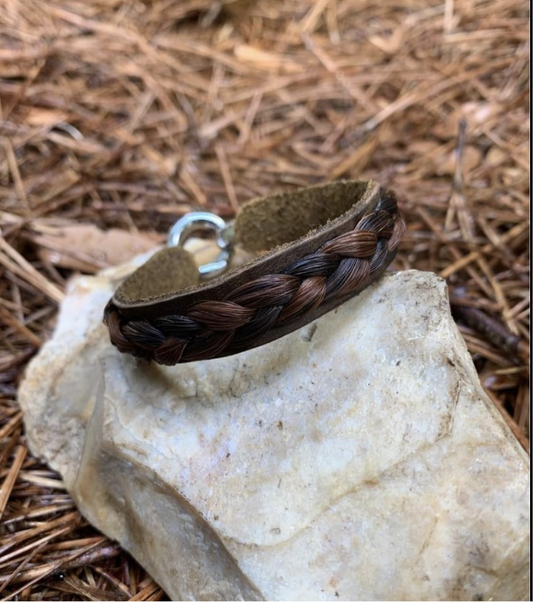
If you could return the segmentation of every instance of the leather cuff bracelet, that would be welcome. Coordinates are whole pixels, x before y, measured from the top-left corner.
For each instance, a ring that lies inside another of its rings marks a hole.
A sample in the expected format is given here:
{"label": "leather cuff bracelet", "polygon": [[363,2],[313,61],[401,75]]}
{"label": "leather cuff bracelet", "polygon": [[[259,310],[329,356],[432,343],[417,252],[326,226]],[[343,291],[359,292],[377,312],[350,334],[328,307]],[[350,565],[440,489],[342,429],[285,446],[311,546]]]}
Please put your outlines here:
{"label": "leather cuff bracelet", "polygon": [[[266,252],[245,265],[204,282],[191,254],[178,245],[161,250],[122,283],[105,309],[104,322],[108,326],[112,343],[121,351],[166,365],[222,357],[265,344],[297,329],[336,307],[374,282],[384,271],[395,255],[405,227],[392,192],[383,190],[374,182],[341,181],[253,200],[242,206],[236,218],[234,228],[235,243],[249,251]],[[221,236],[222,257],[208,271],[225,265],[228,242]]]}

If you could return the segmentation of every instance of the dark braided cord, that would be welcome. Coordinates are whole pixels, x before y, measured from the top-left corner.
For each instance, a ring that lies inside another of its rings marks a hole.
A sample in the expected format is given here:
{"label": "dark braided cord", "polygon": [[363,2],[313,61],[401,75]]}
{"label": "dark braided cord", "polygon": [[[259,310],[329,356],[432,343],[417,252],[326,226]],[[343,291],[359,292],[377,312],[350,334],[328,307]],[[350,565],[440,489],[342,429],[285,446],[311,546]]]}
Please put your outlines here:
{"label": "dark braided cord", "polygon": [[109,329],[111,342],[121,351],[166,365],[214,358],[239,352],[251,347],[258,338],[271,329],[287,324],[320,307],[322,303],[361,291],[372,281],[376,272],[382,270],[401,240],[405,227],[393,196],[385,195],[372,213],[363,216],[352,231],[336,237],[322,245],[319,249],[295,261],[279,274],[264,275],[240,286],[222,300],[197,302],[185,315],[169,315],[151,320],[125,320],[117,307],[110,303],[106,309],[105,322]]}

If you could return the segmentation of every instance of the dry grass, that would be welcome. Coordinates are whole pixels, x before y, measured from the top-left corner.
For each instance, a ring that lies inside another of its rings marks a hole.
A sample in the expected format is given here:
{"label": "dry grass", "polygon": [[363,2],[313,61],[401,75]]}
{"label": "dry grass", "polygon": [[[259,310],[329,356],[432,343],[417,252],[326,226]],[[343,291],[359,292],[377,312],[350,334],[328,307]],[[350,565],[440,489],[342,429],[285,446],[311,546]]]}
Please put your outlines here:
{"label": "dry grass", "polygon": [[[528,3],[524,0],[401,0],[391,3],[362,0],[225,0],[3,0],[0,15],[0,532],[0,595],[12,599],[160,599],[164,594],[132,559],[84,522],[56,476],[28,453],[15,396],[25,366],[50,334],[65,282],[77,269],[92,273],[108,262],[78,236],[61,245],[57,235],[77,224],[161,233],[190,208],[205,207],[227,218],[240,203],[258,195],[343,177],[372,178],[396,190],[409,225],[395,267],[433,270],[448,280],[452,300],[482,310],[481,326],[460,326],[487,391],[524,446],[528,449],[529,395],[529,156]],[[509,346],[493,333],[502,330]]]}

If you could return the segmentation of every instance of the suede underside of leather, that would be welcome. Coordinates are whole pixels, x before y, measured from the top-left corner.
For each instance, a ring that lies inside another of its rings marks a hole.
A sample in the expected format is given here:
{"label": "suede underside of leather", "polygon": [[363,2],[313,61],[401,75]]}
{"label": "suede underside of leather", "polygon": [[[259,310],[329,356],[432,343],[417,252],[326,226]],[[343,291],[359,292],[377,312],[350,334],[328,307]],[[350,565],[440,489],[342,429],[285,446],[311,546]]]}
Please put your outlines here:
{"label": "suede underside of leather", "polygon": [[249,251],[266,251],[309,235],[332,220],[347,212],[355,203],[363,198],[369,187],[368,182],[348,181],[341,181],[332,183],[255,199],[242,206],[235,224],[235,235],[240,244]]}
{"label": "suede underside of leather", "polygon": [[287,266],[307,254],[314,252],[327,241],[354,228],[361,216],[373,210],[379,200],[382,190],[375,182],[339,181],[300,190],[259,198],[251,201],[242,207],[236,219],[235,228],[236,242],[247,250],[268,252],[239,268],[231,270],[216,278],[199,283],[198,272],[191,255],[186,251],[178,247],[163,249],[122,283],[112,300],[128,319],[153,318],[163,315],[184,313],[197,302],[205,300],[220,300],[241,285],[262,275],[281,273]]}
{"label": "suede underside of leather", "polygon": [[117,290],[114,296],[126,304],[139,304],[157,298],[165,297],[177,291],[195,286],[199,281],[199,272],[192,255],[181,247],[168,247],[159,251],[125,280]]}

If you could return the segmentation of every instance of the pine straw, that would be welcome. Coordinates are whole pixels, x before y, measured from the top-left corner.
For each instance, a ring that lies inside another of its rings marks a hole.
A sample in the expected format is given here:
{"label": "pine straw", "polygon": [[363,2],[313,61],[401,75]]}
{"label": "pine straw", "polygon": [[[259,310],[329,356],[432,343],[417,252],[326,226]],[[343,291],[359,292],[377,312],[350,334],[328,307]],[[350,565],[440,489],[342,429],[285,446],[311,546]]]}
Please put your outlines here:
{"label": "pine straw", "polygon": [[[165,594],[116,544],[101,536],[80,517],[58,477],[28,453],[15,396],[25,365],[52,332],[57,305],[72,271],[59,267],[52,254],[44,254],[38,235],[57,224],[95,224],[102,228],[165,232],[177,217],[194,208],[204,208],[229,218],[241,202],[259,195],[344,177],[372,178],[396,190],[409,225],[395,268],[431,270],[448,280],[451,299],[481,310],[521,342],[517,353],[502,350],[497,339],[459,323],[485,388],[523,445],[528,449],[529,235],[528,3],[524,0],[403,0],[389,4],[366,0],[268,0],[260,1],[160,0],[4,0],[0,18],[0,408],[0,596],[15,599],[159,599]],[[86,273],[102,266],[84,262]]]}

